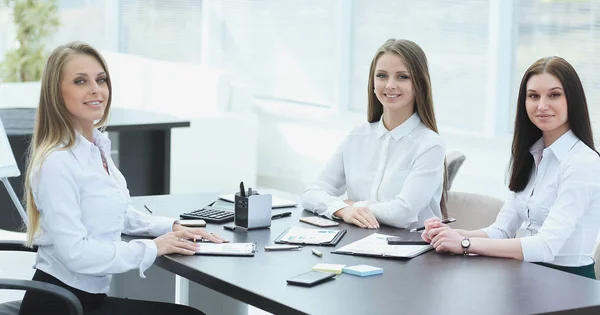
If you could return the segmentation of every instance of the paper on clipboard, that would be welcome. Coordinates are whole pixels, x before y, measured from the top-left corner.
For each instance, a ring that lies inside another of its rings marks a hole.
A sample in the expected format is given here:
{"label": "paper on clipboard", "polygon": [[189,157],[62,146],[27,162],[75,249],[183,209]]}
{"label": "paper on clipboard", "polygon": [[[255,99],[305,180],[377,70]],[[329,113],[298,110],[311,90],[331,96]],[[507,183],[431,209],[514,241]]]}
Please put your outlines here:
{"label": "paper on clipboard", "polygon": [[311,229],[292,226],[289,229],[286,234],[282,236],[280,240],[285,242],[292,243],[319,244],[332,242],[331,241],[335,238],[339,231],[339,230],[312,229]]}
{"label": "paper on clipboard", "polygon": [[254,256],[254,252],[256,251],[256,244],[254,243],[198,243],[199,246],[195,253],[198,255],[212,255],[235,256]]}
{"label": "paper on clipboard", "polygon": [[394,236],[375,233],[373,234],[360,240],[353,242],[334,251],[333,253],[363,255],[387,257],[410,258],[414,257],[427,251],[433,248],[431,245],[387,245],[387,238]]}

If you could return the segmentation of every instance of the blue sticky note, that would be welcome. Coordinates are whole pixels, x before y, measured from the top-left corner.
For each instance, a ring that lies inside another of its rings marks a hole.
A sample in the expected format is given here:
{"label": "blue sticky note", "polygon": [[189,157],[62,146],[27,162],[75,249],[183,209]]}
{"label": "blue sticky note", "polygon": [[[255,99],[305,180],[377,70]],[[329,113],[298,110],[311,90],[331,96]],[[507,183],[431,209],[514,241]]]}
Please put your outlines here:
{"label": "blue sticky note", "polygon": [[346,273],[363,277],[375,275],[384,273],[382,268],[381,268],[368,265],[355,265],[357,266],[344,267],[342,272]]}

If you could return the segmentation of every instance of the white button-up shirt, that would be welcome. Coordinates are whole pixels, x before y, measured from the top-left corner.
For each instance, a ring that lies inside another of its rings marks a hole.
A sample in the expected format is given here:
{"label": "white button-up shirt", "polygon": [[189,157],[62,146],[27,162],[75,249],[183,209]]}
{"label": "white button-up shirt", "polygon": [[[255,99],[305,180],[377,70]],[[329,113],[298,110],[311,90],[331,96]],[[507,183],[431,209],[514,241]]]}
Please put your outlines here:
{"label": "white button-up shirt", "polygon": [[443,182],[445,150],[441,137],[422,123],[416,112],[405,122],[391,131],[386,130],[382,119],[378,122],[363,124],[353,129],[326,165],[319,177],[304,190],[302,197],[303,207],[308,210],[331,218],[334,212],[347,206],[341,197],[346,191],[348,199],[356,201],[354,207],[366,206],[372,211],[379,222],[399,228],[411,228],[423,224],[424,220],[433,216],[441,217],[440,204]]}
{"label": "white button-up shirt", "polygon": [[[135,240],[128,242],[121,241],[121,233],[144,236],[158,236],[171,231],[174,220],[165,218],[155,217],[136,211],[130,202],[130,198],[124,177],[116,167],[110,157],[111,147],[110,140],[98,130],[94,130],[94,145],[78,133],[74,147],[66,150],[58,149],[50,153],[44,160],[40,167],[31,177],[34,199],[40,213],[40,232],[33,242],[39,246],[34,267],[55,277],[69,286],[91,293],[108,293],[112,274],[125,272],[136,268],[140,269],[140,276],[144,277],[143,272],[152,265],[157,255],[157,248],[153,240]],[[101,150],[106,159],[110,175],[105,170],[102,164]]]}
{"label": "white button-up shirt", "polygon": [[512,194],[499,213],[494,224],[483,230],[490,238],[514,238],[520,226],[524,223],[528,236],[521,238],[521,242],[524,260],[531,262],[545,262],[565,266],[581,266],[591,264],[597,236],[600,228],[600,158],[597,153],[582,142],[570,130],[545,149],[542,137],[531,147],[530,151],[534,158],[534,167],[527,186],[523,191]]}

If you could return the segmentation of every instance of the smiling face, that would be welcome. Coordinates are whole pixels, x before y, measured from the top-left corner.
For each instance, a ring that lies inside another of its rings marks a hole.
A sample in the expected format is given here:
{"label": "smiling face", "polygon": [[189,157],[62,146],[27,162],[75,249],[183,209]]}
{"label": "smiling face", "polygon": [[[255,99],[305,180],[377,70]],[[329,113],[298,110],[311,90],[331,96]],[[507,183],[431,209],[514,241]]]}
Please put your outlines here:
{"label": "smiling face", "polygon": [[534,75],[529,78],[526,87],[527,91],[525,105],[528,116],[532,123],[543,132],[544,138],[549,138],[551,143],[563,134],[570,129],[568,118],[568,107],[567,100],[562,83],[558,78],[548,73],[543,73]]}
{"label": "smiling face", "polygon": [[407,118],[414,113],[414,92],[411,77],[405,64],[401,57],[394,53],[386,52],[381,55],[377,61],[375,68],[374,85],[374,91],[377,98],[384,107],[384,112],[399,114]]}
{"label": "smiling face", "polygon": [[77,125],[81,129],[86,129],[93,128],[94,122],[100,120],[104,113],[110,94],[107,82],[107,77],[105,70],[95,57],[84,54],[77,54],[72,57],[65,66],[61,77],[60,88],[63,100],[68,111]]}

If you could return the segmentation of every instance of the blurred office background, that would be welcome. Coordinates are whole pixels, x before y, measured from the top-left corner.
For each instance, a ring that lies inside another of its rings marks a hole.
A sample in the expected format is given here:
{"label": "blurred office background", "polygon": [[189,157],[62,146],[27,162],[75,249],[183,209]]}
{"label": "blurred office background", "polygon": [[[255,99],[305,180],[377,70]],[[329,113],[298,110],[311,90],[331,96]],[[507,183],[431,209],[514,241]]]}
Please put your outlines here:
{"label": "blurred office background", "polygon": [[[198,117],[224,110],[257,117],[255,179],[234,178],[299,194],[305,182],[313,178],[351,127],[366,120],[368,69],[374,53],[385,40],[392,37],[411,39],[420,45],[428,55],[437,118],[441,135],[447,141],[447,152],[460,151],[467,157],[454,182],[452,190],[480,193],[503,198],[507,195],[505,176],[509,157],[517,90],[522,74],[531,63],[544,56],[559,55],[572,63],[580,75],[586,90],[596,138],[600,137],[600,60],[596,57],[600,48],[600,1],[589,0],[295,0],[59,0],[61,28],[48,44],[49,48],[73,40],[83,40],[104,51],[140,57],[150,60],[183,63],[223,71],[232,83],[243,88],[250,93],[243,104],[225,109],[203,99],[203,94],[181,100],[177,95],[190,95],[190,89],[207,81],[193,81],[202,74],[195,70],[184,76],[161,73],[172,83],[162,91],[153,87],[153,93],[161,93],[178,103],[179,115],[187,112]],[[15,34],[9,8],[2,2],[0,6],[0,60],[7,49],[15,44]],[[168,112],[172,102],[164,101],[159,105],[134,104],[139,108],[157,109]],[[190,143],[201,151],[216,156],[229,153],[215,151],[201,143]],[[128,82],[114,92],[125,96],[138,82]],[[149,92],[142,87],[137,93]]]}

